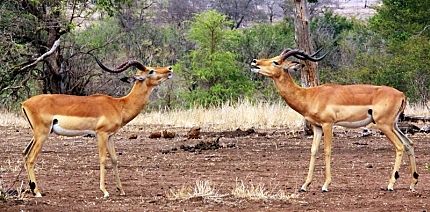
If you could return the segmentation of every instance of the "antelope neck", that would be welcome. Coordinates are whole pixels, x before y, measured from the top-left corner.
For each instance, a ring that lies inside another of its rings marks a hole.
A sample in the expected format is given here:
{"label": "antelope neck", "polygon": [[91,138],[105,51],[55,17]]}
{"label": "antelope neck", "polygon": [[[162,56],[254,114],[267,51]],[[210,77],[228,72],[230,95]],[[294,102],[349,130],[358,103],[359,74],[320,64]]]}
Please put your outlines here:
{"label": "antelope neck", "polygon": [[152,87],[147,86],[145,82],[137,81],[134,85],[132,89],[129,94],[119,99],[122,104],[123,114],[123,116],[122,120],[124,126],[126,124],[133,119],[141,112],[148,102],[152,89]]}
{"label": "antelope neck", "polygon": [[273,79],[279,93],[290,107],[294,110],[303,115],[304,112],[307,111],[307,100],[309,97],[309,93],[306,91],[311,88],[303,88],[296,84],[289,73],[283,73],[280,77],[276,78]]}

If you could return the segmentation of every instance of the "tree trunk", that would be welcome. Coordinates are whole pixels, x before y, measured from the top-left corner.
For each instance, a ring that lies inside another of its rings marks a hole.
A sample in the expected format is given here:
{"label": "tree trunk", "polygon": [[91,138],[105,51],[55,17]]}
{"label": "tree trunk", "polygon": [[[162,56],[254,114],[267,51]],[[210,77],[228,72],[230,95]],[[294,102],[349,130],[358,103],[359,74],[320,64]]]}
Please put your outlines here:
{"label": "tree trunk", "polygon": [[[64,83],[65,77],[63,71],[61,68],[61,64],[60,57],[61,57],[60,48],[57,48],[56,52],[50,55],[45,59],[46,67],[43,68],[46,77],[44,82],[43,89],[44,93],[61,94],[65,94],[65,81]],[[60,20],[60,13],[54,13],[47,17],[46,18],[45,22],[51,23],[52,26],[48,29],[48,36],[46,42],[46,47],[51,48],[54,43],[61,35],[60,31],[61,29],[61,25],[58,20]],[[46,51],[42,46],[41,51]]]}
{"label": "tree trunk", "polygon": [[[308,15],[307,0],[292,0],[294,5],[294,12],[295,34],[295,41],[297,48],[302,50],[310,54],[314,53],[311,40],[309,14]],[[305,67],[301,71],[301,79],[302,87],[313,87],[319,85],[319,79],[317,69],[317,63],[307,60],[305,61],[301,61],[305,63]],[[307,134],[311,132],[310,125],[307,121],[304,125],[304,129]]]}

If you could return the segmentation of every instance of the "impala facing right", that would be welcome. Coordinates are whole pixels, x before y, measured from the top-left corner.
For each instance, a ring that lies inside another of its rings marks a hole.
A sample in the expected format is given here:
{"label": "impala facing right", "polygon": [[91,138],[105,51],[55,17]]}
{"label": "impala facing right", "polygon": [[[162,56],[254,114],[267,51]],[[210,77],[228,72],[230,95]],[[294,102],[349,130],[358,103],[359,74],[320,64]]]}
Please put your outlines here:
{"label": "impala facing right", "polygon": [[397,120],[406,107],[406,98],[403,93],[391,87],[360,84],[352,85],[345,85],[329,84],[308,88],[303,88],[295,84],[289,72],[299,70],[305,65],[295,62],[285,60],[292,56],[302,60],[318,61],[323,59],[325,55],[319,58],[313,56],[317,53],[310,55],[300,50],[295,50],[287,49],[279,56],[273,58],[265,59],[253,60],[251,64],[252,71],[269,77],[273,80],[279,93],[290,107],[302,115],[306,120],[312,124],[314,135],[312,143],[310,164],[307,179],[299,191],[306,191],[307,187],[312,182],[316,156],[319,144],[324,132],[324,147],[326,170],[325,168],[326,175],[325,182],[322,188],[323,192],[328,191],[328,186],[331,182],[331,174],[330,169],[333,127],[335,125],[354,128],[364,126],[373,122],[386,136],[395,148],[396,153],[396,157],[393,171],[389,180],[388,188],[389,192],[393,190],[394,184],[399,177],[399,170],[403,153],[405,149],[409,157],[409,161],[411,170],[411,179],[410,190],[414,191],[418,181],[418,177],[413,146],[413,142],[404,135],[399,129],[397,125]]}

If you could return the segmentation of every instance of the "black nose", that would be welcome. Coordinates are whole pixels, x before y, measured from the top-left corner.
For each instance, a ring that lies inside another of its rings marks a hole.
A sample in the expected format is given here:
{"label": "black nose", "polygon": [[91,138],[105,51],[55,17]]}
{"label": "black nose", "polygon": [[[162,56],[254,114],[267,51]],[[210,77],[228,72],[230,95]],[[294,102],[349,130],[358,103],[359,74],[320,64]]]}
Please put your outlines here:
{"label": "black nose", "polygon": [[256,63],[256,59],[254,59],[253,58],[252,63]]}

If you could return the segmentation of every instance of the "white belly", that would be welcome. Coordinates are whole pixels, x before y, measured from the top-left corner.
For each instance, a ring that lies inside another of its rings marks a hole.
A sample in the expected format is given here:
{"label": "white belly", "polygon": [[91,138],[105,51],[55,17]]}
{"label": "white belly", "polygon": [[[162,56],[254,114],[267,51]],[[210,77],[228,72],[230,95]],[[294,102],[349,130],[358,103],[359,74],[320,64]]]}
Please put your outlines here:
{"label": "white belly", "polygon": [[371,123],[373,120],[372,116],[369,115],[367,118],[362,120],[350,122],[347,121],[337,122],[334,124],[336,125],[349,128],[356,128],[365,126]]}
{"label": "white belly", "polygon": [[68,116],[61,116],[57,115],[53,117],[52,129],[51,131],[59,135],[68,136],[78,136],[91,134],[92,135],[96,135],[94,128],[97,119],[93,118],[88,118]]}
{"label": "white belly", "polygon": [[59,135],[68,136],[77,136],[86,135],[90,134],[95,136],[96,134],[96,132],[92,130],[73,130],[65,129],[58,125],[53,124],[52,131],[57,134]]}

